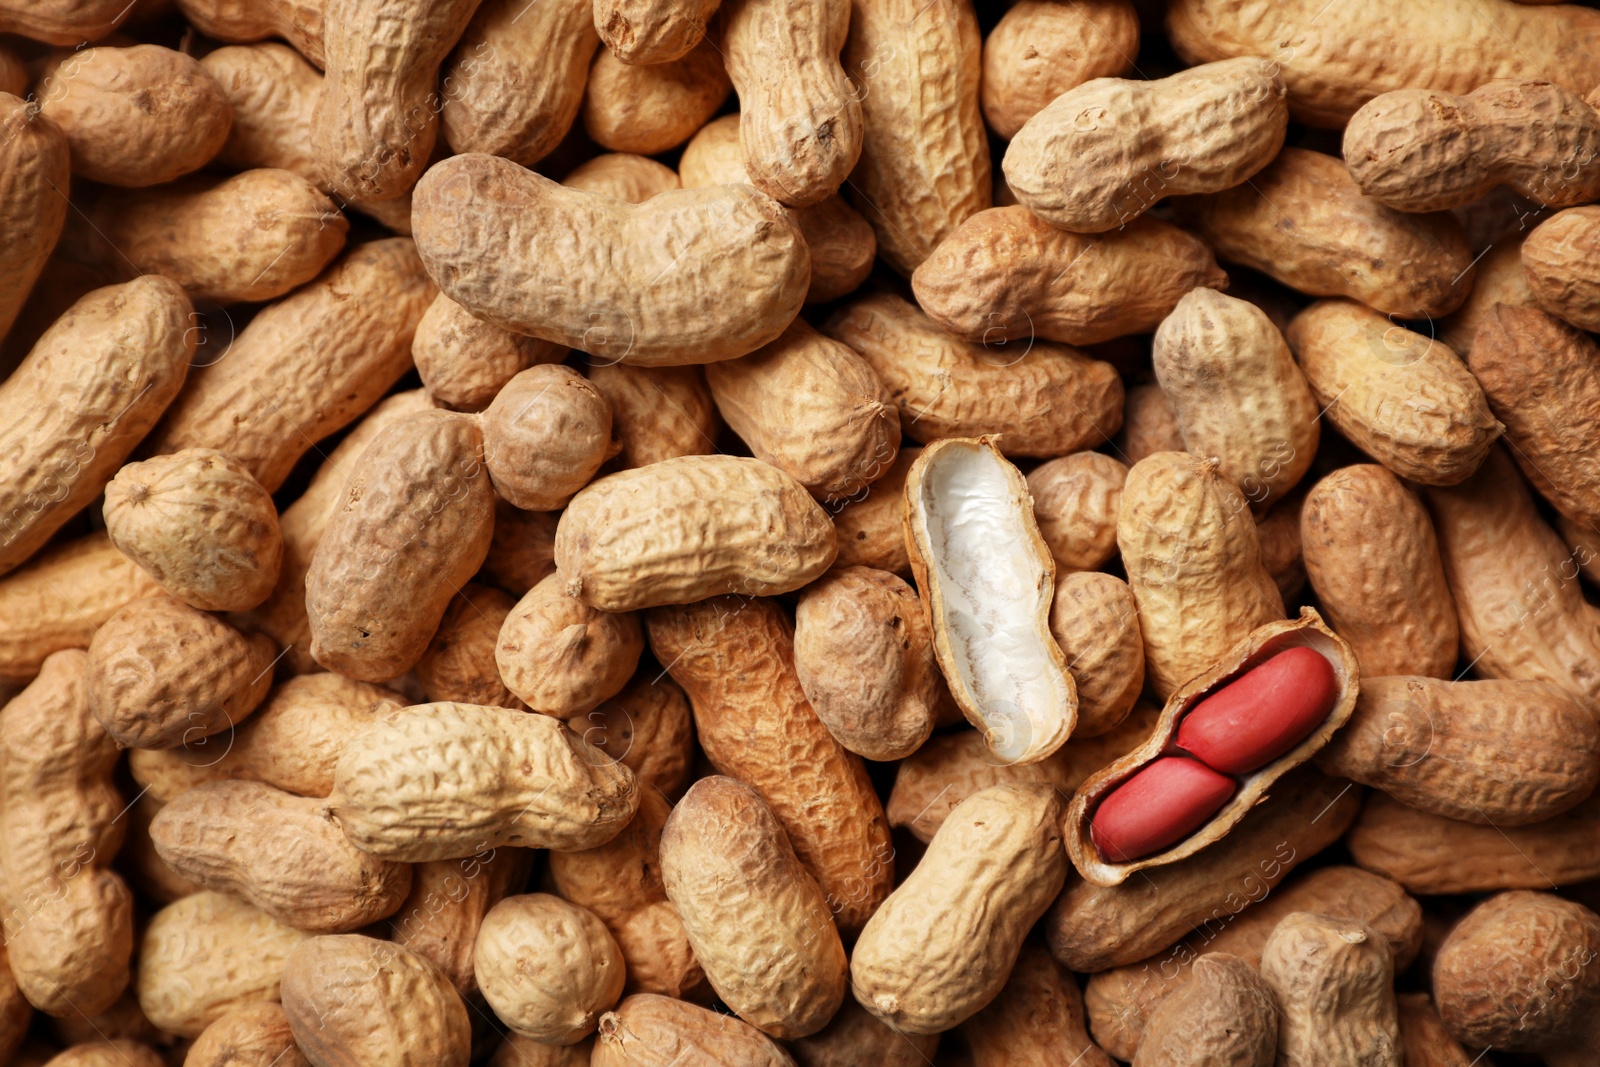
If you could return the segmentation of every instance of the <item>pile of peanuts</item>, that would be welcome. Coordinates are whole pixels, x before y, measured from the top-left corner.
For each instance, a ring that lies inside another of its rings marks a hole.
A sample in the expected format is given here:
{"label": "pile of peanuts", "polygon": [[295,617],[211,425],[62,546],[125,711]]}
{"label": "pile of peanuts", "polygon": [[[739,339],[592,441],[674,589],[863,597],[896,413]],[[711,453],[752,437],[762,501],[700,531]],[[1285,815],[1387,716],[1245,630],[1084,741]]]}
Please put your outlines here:
{"label": "pile of peanuts", "polygon": [[0,0],[0,1065],[28,1067],[1254,1067],[1592,1067],[1600,1061],[1600,611],[1600,192],[1600,9],[1532,0]]}

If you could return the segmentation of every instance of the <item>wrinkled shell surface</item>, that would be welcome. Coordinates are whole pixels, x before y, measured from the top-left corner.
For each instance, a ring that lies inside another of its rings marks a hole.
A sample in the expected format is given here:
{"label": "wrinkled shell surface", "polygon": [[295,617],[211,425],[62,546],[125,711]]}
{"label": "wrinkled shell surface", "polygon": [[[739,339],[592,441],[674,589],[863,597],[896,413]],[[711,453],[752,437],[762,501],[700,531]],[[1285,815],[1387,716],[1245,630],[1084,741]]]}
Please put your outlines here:
{"label": "wrinkled shell surface", "polygon": [[273,1002],[246,1006],[231,1011],[206,1028],[189,1049],[185,1067],[311,1067],[295,1044],[286,1016],[280,1004]]}
{"label": "wrinkled shell surface", "polygon": [[463,997],[472,997],[479,991],[474,958],[475,943],[486,913],[508,895],[523,888],[532,869],[535,854],[528,849],[499,848],[470,857],[412,865],[412,890],[389,922],[391,939],[435,964]]}
{"label": "wrinkled shell surface", "polygon": [[718,0],[693,0],[689,3],[673,3],[666,0],[598,0],[593,6],[593,22],[608,50],[625,63],[643,66],[661,64],[681,57],[701,40],[718,8]]}
{"label": "wrinkled shell surface", "polygon": [[484,995],[497,1017],[521,1035],[554,1044],[572,1044],[595,1030],[600,1014],[610,1008],[621,994],[624,980],[623,955],[601,921],[590,911],[548,894],[537,893],[508,897],[490,910],[478,932],[475,954],[476,973]]}
{"label": "wrinkled shell surface", "polygon": [[1078,738],[1097,737],[1116,727],[1129,714],[1144,685],[1144,650],[1136,600],[1127,584],[1111,575],[1086,571],[1067,573],[1056,583],[1050,614],[1050,632],[1061,649],[1075,684],[1078,702],[1078,721],[1073,735]]}
{"label": "wrinkled shell surface", "polygon": [[489,406],[501,389],[520,372],[538,364],[557,363],[565,358],[567,349],[547,341],[518,334],[474,317],[449,297],[439,294],[417,324],[410,350],[427,393],[438,405],[462,411],[480,411]]}
{"label": "wrinkled shell surface", "polygon": [[1072,1067],[1115,1067],[1109,1057],[1091,1042],[1085,1026],[1082,998],[1075,976],[1064,972],[1043,948],[1029,945],[1023,949],[1004,987],[991,1003],[960,1025],[960,1032],[971,1051],[974,1067],[1044,1067],[1069,1055]]}
{"label": "wrinkled shell surface", "polygon": [[[1081,452],[1042,463],[1027,474],[1028,489],[1033,498],[1035,519],[1054,559],[1058,576],[1074,571],[1097,570],[1117,554],[1116,524],[1128,468],[1121,460],[1096,452]],[[841,530],[841,554],[845,539]]]}
{"label": "wrinkled shell surface", "polygon": [[496,649],[501,626],[517,601],[503,590],[474,583],[466,584],[451,600],[426,652],[413,670],[429,700],[514,708],[523,706],[502,680],[496,661]]}
{"label": "wrinkled shell surface", "polygon": [[1600,328],[1600,274],[1593,263],[1600,248],[1600,208],[1589,206],[1560,211],[1531,232],[1522,247],[1522,259],[1528,284],[1538,304],[1575,325],[1589,331]]}
{"label": "wrinkled shell surface", "polygon": [[0,240],[9,251],[0,267],[0,339],[10,330],[59,238],[66,218],[69,201],[63,194],[70,187],[70,153],[66,137],[59,126],[43,115],[37,105],[18,98],[24,86],[12,86],[19,94],[0,91]]}
{"label": "wrinkled shell surface", "polygon": [[717,111],[733,89],[725,68],[724,53],[709,35],[680,58],[649,65],[628,64],[609,49],[600,48],[588,73],[588,85],[583,104],[583,123],[588,136],[596,143],[613,151],[650,155],[663,153],[691,138]]}
{"label": "wrinkled shell surface", "polygon": [[678,1000],[657,995],[641,994],[626,998],[615,1011],[602,1016],[590,1067],[669,1067],[690,1062],[738,1065],[745,1067],[794,1067],[794,1062],[779,1045],[756,1028],[733,1017]]}
{"label": "wrinkled shell surface", "polygon": [[641,467],[667,459],[715,453],[719,419],[701,370],[694,367],[641,367],[593,359],[585,369],[586,375],[611,407],[613,432],[621,446],[618,458],[621,467]]}
{"label": "wrinkled shell surface", "polygon": [[1163,1000],[1151,1017],[1136,1062],[1141,1067],[1185,1067],[1192,1064],[1213,1064],[1219,1067],[1271,1067],[1276,1058],[1279,1023],[1277,999],[1251,963],[1226,953],[1209,953],[1196,961],[1191,971],[1192,980]]}
{"label": "wrinkled shell surface", "polygon": [[673,680],[650,668],[636,676],[622,691],[585,714],[568,719],[568,725],[585,740],[610,757],[620,761],[636,773],[643,787],[652,787],[666,798],[677,797],[688,783],[695,752],[695,736],[688,698]]}
{"label": "wrinkled shell surface", "polygon": [[1365,923],[1298,912],[1285,917],[1262,950],[1261,975],[1274,994],[1281,1013],[1278,1036],[1279,1057],[1292,1064],[1327,1056],[1331,1062],[1388,1067],[1401,1067],[1403,1060],[1393,982],[1394,966],[1387,940]]}
{"label": "wrinkled shell surface", "polygon": [[587,484],[615,449],[612,442],[612,414],[608,402],[594,385],[572,368],[549,364],[523,370],[503,385],[482,416],[485,463],[497,495],[518,508],[531,511],[551,511],[563,508],[577,491]]}
{"label": "wrinkled shell surface", "polygon": [[532,710],[564,719],[589,712],[621,691],[633,675],[644,646],[639,618],[632,613],[615,614],[598,610],[563,592],[563,576],[554,573],[535,586],[511,609],[501,627],[494,651],[501,678]]}
{"label": "wrinkled shell surface", "polygon": [[1010,7],[984,39],[981,99],[984,117],[993,133],[1008,141],[1031,118],[1061,94],[1094,78],[1122,76],[1131,68],[1139,48],[1139,24],[1134,5],[1128,0],[1087,0],[1069,5],[1046,0],[1022,0]]}

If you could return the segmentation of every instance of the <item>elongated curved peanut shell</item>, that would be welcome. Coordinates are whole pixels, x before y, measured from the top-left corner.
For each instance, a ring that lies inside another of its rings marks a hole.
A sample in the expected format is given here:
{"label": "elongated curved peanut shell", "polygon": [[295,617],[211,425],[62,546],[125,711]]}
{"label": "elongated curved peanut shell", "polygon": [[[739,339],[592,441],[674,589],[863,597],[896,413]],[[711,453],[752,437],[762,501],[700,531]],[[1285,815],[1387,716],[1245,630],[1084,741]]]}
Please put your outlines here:
{"label": "elongated curved peanut shell", "polygon": [[794,1061],[780,1046],[756,1028],[733,1017],[665,996],[641,994],[626,998],[614,1011],[602,1016],[591,1062],[592,1067],[670,1067],[689,1062],[746,1067],[794,1067]]}
{"label": "elongated curved peanut shell", "polygon": [[190,23],[207,36],[225,42],[246,43],[279,36],[290,42],[298,52],[319,68],[324,67],[324,14],[327,0],[280,0],[264,6],[252,0],[175,0],[176,5]]}
{"label": "elongated curved peanut shell", "polygon": [[1600,328],[1600,272],[1594,264],[1600,245],[1600,207],[1585,206],[1558,212],[1528,235],[1522,246],[1522,260],[1527,281],[1538,305],[1586,331]]}
{"label": "elongated curved peanut shell", "polygon": [[718,110],[732,90],[722,52],[714,36],[707,36],[681,57],[657,64],[641,65],[626,63],[610,49],[599,50],[590,69],[583,107],[583,126],[592,141],[611,151],[658,155],[689,140]]}
{"label": "elongated curved peanut shell", "polygon": [[0,268],[0,340],[11,328],[59,238],[66,219],[70,181],[70,154],[65,134],[54,121],[43,115],[37,102],[27,102],[6,92],[0,92],[0,243],[9,250]]}

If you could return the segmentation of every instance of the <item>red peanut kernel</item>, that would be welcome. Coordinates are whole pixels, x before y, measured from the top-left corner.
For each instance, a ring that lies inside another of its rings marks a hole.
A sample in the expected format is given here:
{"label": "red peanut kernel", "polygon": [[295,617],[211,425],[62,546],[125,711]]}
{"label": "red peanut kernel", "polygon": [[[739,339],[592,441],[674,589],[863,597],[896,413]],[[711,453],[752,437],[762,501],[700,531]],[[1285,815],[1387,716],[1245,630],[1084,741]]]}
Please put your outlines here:
{"label": "red peanut kernel", "polygon": [[1091,838],[1102,858],[1109,862],[1130,862],[1175,844],[1205,824],[1232,796],[1238,785],[1230,778],[1184,755],[1158,758],[1110,793],[1096,810],[1091,825]]}
{"label": "red peanut kernel", "polygon": [[1297,647],[1278,653],[1196,704],[1180,725],[1175,745],[1218,772],[1237,775],[1249,773],[1283,755],[1302,741],[1327,717],[1337,699],[1337,680],[1328,659],[1311,648]]}

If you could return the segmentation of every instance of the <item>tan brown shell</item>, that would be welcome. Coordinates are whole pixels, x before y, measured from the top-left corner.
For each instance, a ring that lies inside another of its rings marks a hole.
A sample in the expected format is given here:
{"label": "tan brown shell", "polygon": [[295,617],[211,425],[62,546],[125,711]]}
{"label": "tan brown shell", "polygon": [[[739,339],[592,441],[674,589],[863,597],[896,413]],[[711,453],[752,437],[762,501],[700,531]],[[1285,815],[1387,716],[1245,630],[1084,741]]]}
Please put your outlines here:
{"label": "tan brown shell", "polygon": [[1429,485],[1454,485],[1475,472],[1503,428],[1493,415],[1479,383],[1449,348],[1425,335],[1397,326],[1391,318],[1351,300],[1328,300],[1311,305],[1291,322],[1286,336],[1326,418],[1348,439],[1400,476]]}
{"label": "tan brown shell", "polygon": [[187,387],[143,447],[143,455],[155,455],[194,447],[215,448],[237,458],[269,492],[276,492],[304,452],[369,409],[411,366],[411,341],[417,323],[436,294],[409,238],[392,238],[365,243],[349,251],[313,282],[258,312],[235,338],[214,340],[228,354],[194,370]]}
{"label": "tan brown shell", "polygon": [[743,1019],[774,1038],[800,1037],[820,1029],[836,1012],[845,992],[847,964],[844,949],[822,890],[801,863],[775,815],[755,789],[731,778],[711,775],[692,786],[665,823],[660,842],[660,861],[666,893],[681,917],[696,956],[718,996]]}
{"label": "tan brown shell", "polygon": [[33,1016],[33,1009],[19,988],[15,978],[10,972],[9,959],[3,947],[0,947],[0,994],[0,1055],[7,1056],[9,1062],[16,1063],[10,1057],[14,1056],[25,1039]]}
{"label": "tan brown shell", "polygon": [[1453,311],[1464,301],[1473,281],[1473,253],[1459,222],[1447,213],[1404,214],[1362,195],[1343,163],[1333,156],[1291,146],[1243,186],[1179,202],[1180,217],[1211,245],[1219,259],[1256,269],[1304,293],[1316,296],[1341,296],[1361,301],[1382,312],[1406,318],[1431,318]]}
{"label": "tan brown shell", "polygon": [[809,706],[793,666],[793,626],[774,600],[723,596],[688,606],[657,609],[645,617],[652,650],[691,699],[699,742],[714,770],[752,786],[772,809],[804,867],[819,883],[839,928],[847,934],[859,930],[891,890],[894,872],[888,825],[861,759],[841,747]]}
{"label": "tan brown shell", "polygon": [[517,602],[512,596],[496,588],[470,583],[452,598],[426,651],[413,670],[429,700],[514,708],[524,706],[502,681],[496,661],[496,648],[502,624]]}
{"label": "tan brown shell", "polygon": [[484,152],[508,158],[529,168],[554,150],[578,116],[592,58],[598,45],[591,0],[558,0],[530,6],[516,0],[486,0],[477,10],[443,68],[443,99],[440,111],[441,133],[455,153]]}
{"label": "tan brown shell", "polygon": [[639,993],[624,1000],[615,1011],[602,1015],[590,1067],[668,1067],[687,1062],[738,1064],[742,1067],[794,1067],[794,1061],[773,1041],[756,1028],[732,1016],[718,1013],[669,997]]}
{"label": "tan brown shell", "polygon": [[1024,937],[1059,891],[1068,869],[1061,845],[1059,826],[1061,807],[1057,793],[1047,785],[1000,785],[980,791],[958,805],[933,839],[921,861],[869,921],[855,947],[851,963],[851,990],[859,1002],[889,1025],[912,1034],[943,1031],[967,1019],[998,995],[1019,954]]}
{"label": "tan brown shell", "polygon": [[8,413],[0,432],[0,455],[7,457],[0,487],[0,574],[11,571],[37,551],[65,522],[91,502],[182,387],[195,347],[191,304],[174,281],[148,275],[131,282],[94,290],[74,303],[36,342],[27,356],[0,385],[0,409]]}
{"label": "tan brown shell", "polygon": [[1289,114],[1279,65],[1263,58],[1241,57],[1195,66],[1160,80],[1099,78],[1063,92],[1025,123],[1006,150],[1003,165],[1006,181],[1020,203],[1050,225],[1080,233],[1101,233],[1126,226],[1166,196],[1217,192],[1238,186],[1271,162],[1283,145]]}
{"label": "tan brown shell", "polygon": [[42,114],[39,104],[19,99],[23,86],[10,86],[18,93],[0,89],[0,242],[9,250],[0,269],[0,339],[10,330],[62,232],[69,202],[66,194],[70,185],[70,154],[65,134],[55,122]]}
{"label": "tan brown shell", "polygon": [[38,96],[45,115],[61,127],[70,146],[74,173],[103,184],[138,188],[161,184],[203,167],[225,143],[232,118],[231,107],[216,80],[192,56],[151,44],[137,44],[126,47],[99,47],[74,51],[54,61],[39,83]]}
{"label": "tan brown shell", "polygon": [[1032,1067],[1070,1056],[1072,1067],[1114,1067],[1112,1060],[1090,1040],[1085,1026],[1082,997],[1075,977],[1063,971],[1044,949],[1032,945],[1024,947],[1005,985],[993,1001],[958,1027],[970,1050],[974,1067]]}
{"label": "tan brown shell", "polygon": [[212,162],[227,169],[246,171],[255,168],[279,168],[293,172],[321,189],[326,185],[310,149],[311,116],[323,81],[322,73],[292,47],[272,41],[256,44],[221,47],[203,57],[200,63],[218,83],[234,112],[227,140]]}
{"label": "tan brown shell", "polygon": [[138,979],[135,985],[143,1013],[160,1029],[192,1038],[232,1011],[251,1005],[278,1000],[279,981],[290,951],[311,935],[282,925],[258,909],[231,896],[209,891],[187,896],[152,915],[141,942]]}
{"label": "tan brown shell", "polygon": [[[1099,452],[1079,452],[1042,463],[1027,474],[1028,489],[1033,499],[1035,520],[1054,560],[1058,577],[1074,571],[1097,570],[1117,554],[1116,524],[1128,468],[1122,461]],[[841,546],[846,541],[841,530]]]}
{"label": "tan brown shell", "polygon": [[1154,369],[1160,386],[1171,404],[1187,451],[1199,457],[1220,459],[1222,473],[1235,482],[1259,514],[1294,487],[1310,467],[1319,445],[1321,408],[1277,326],[1257,305],[1207,288],[1194,288],[1184,295],[1157,330],[1153,348]]}
{"label": "tan brown shell", "polygon": [[471,1049],[471,1026],[467,1008],[436,966],[402,946],[357,935],[313,937],[291,951],[282,980],[283,1006],[298,1046],[314,1064],[349,1067],[359,1064],[377,1067],[467,1067]]}
{"label": "tan brown shell", "polygon": [[1538,305],[1585,330],[1600,329],[1600,274],[1594,266],[1595,256],[1600,253],[1600,206],[1585,206],[1559,211],[1532,231],[1522,245],[1522,260],[1528,285]]}
{"label": "tan brown shell", "polygon": [[1089,236],[1059,230],[1020,205],[986,209],[969,217],[937,246],[912,275],[912,286],[921,307],[935,322],[961,339],[989,346],[1012,342],[1024,345],[1036,338],[1076,345],[1091,344],[1154,329],[1172,310],[1183,294],[1197,287],[1225,288],[1229,281],[1203,242],[1169,223],[1152,218],[1135,220],[1112,233]]}
{"label": "tan brown shell", "polygon": [[1294,602],[1305,588],[1307,576],[1302,543],[1301,521],[1306,495],[1305,491],[1298,491],[1258,517],[1257,531],[1263,563],[1277,585],[1286,604]]}
{"label": "tan brown shell", "polygon": [[280,35],[291,43],[296,50],[319,68],[324,66],[324,18],[325,0],[283,0],[263,7],[250,0],[175,0],[176,6],[192,25],[208,37],[229,43],[246,43]]}
{"label": "tan brown shell", "polygon": [[1140,28],[1134,5],[1128,0],[1087,0],[1069,5],[1047,0],[1021,0],[1006,11],[984,39],[981,95],[982,111],[992,132],[1008,141],[1031,118],[1061,94],[1095,78],[1123,76],[1131,69],[1139,49]]}
{"label": "tan brown shell", "polygon": [[488,912],[479,930],[475,950],[475,967],[482,993],[498,1018],[518,1034],[553,1044],[571,1044],[593,1032],[602,1013],[612,1007],[623,991],[624,973],[623,955],[597,915],[550,894],[537,893],[507,897]]}
{"label": "tan brown shell", "polygon": [[1253,965],[1237,956],[1220,952],[1207,954],[1196,961],[1191,971],[1193,979],[1162,1001],[1152,1014],[1138,1056],[1140,1067],[1177,1067],[1200,1063],[1243,1067],[1270,1067],[1276,1060],[1279,1023],[1277,998]]}
{"label": "tan brown shell", "polygon": [[1329,623],[1351,646],[1366,676],[1413,674],[1444,678],[1453,676],[1458,656],[1459,632],[1454,600],[1446,580],[1433,525],[1419,498],[1390,471],[1376,464],[1357,464],[1337,469],[1316,483],[1306,496],[1300,522],[1302,549],[1307,574]]}
{"label": "tan brown shell", "polygon": [[589,71],[582,112],[585,131],[596,144],[613,151],[655,156],[685,142],[715,114],[732,90],[722,51],[709,35],[681,56],[655,64],[639,65],[620,59],[613,49],[600,48]]}
{"label": "tan brown shell", "polygon": [[639,467],[682,456],[713,454],[720,420],[701,370],[695,367],[646,367],[591,360],[583,371],[609,404],[612,415],[612,432],[621,447],[616,460],[620,468]]}
{"label": "tan brown shell", "polygon": [[519,373],[535,365],[561,362],[568,352],[563,346],[513,332],[476,318],[444,294],[437,295],[417,324],[410,351],[429,397],[440,406],[462,411],[480,411],[489,406],[501,389]]}
{"label": "tan brown shell", "polygon": [[569,172],[561,183],[567,187],[604,194],[631,203],[641,203],[661,192],[682,187],[676,171],[666,165],[642,155],[631,153],[614,152],[602,154],[586,161]]}
{"label": "tan brown shell", "polygon": [[1449,1032],[1434,1006],[1429,994],[1421,992],[1399,993],[1397,997],[1400,1031],[1405,1063],[1413,1067],[1472,1067],[1469,1055]]}
{"label": "tan brown shell", "polygon": [[0,14],[0,32],[13,33],[39,41],[60,45],[77,45],[110,35],[132,9],[124,0],[41,0],[33,3],[8,3]]}
{"label": "tan brown shell", "polygon": [[490,550],[484,564],[483,575],[508,592],[520,596],[555,571],[554,545],[560,514],[523,511],[498,498],[495,503],[495,521]]}
{"label": "tan brown shell", "polygon": [[1144,650],[1136,601],[1128,584],[1113,576],[1089,570],[1063,574],[1055,585],[1049,624],[1051,634],[1061,649],[1075,685],[1078,702],[1078,720],[1073,736],[1080,738],[1100,736],[1116,727],[1131,711],[1144,685]]}
{"label": "tan brown shell", "polygon": [[568,726],[611,759],[619,760],[635,773],[645,791],[653,790],[665,798],[677,798],[688,784],[695,755],[695,739],[688,698],[672,679],[648,667],[635,676],[622,691],[585,714],[568,718]]}
{"label": "tan brown shell", "polygon": [[1395,968],[1389,945],[1381,934],[1358,920],[1297,912],[1285,917],[1267,941],[1260,965],[1261,976],[1278,1006],[1278,1056],[1290,1064],[1328,1056],[1330,1062],[1388,1067],[1402,1067],[1403,1059],[1394,989]]}
{"label": "tan brown shell", "polygon": [[268,1002],[238,1008],[220,1017],[203,1031],[190,1047],[186,1059],[186,1067],[311,1067],[294,1042],[287,1018],[280,1004]]}
{"label": "tan brown shell", "polygon": [[786,1042],[786,1048],[799,1067],[854,1067],[862,1061],[883,1067],[924,1067],[931,1062],[940,1042],[940,1035],[913,1035],[896,1031],[871,1014],[851,997],[846,997],[838,1011],[826,1027],[814,1034]]}
{"label": "tan brown shell", "polygon": [[388,859],[416,862],[463,857],[504,845],[572,850],[594,847],[619,833],[637,810],[639,787],[630,770],[605,756],[555,718],[502,709],[443,703],[420,705],[387,715],[352,743],[338,762],[334,791],[327,805],[351,841],[364,850]]}
{"label": "tan brown shell", "polygon": [[1536,306],[1536,300],[1528,282],[1521,258],[1521,241],[1514,235],[1502,239],[1476,262],[1474,285],[1465,302],[1439,323],[1438,338],[1464,359],[1470,356],[1479,327],[1498,303],[1521,306]]}
{"label": "tan brown shell", "polygon": [[481,417],[485,462],[496,494],[518,508],[533,511],[560,510],[618,448],[612,437],[612,419],[609,405],[600,391],[578,372],[564,365],[545,364],[524,370],[505,383]]}
{"label": "tan brown shell", "polygon": [[434,963],[463,997],[471,997],[479,991],[474,962],[475,941],[486,913],[508,895],[522,890],[531,872],[535,854],[528,849],[498,848],[472,857],[413,864],[410,893],[389,921],[390,939]]}
{"label": "tan brown shell", "polygon": [[162,1067],[167,1062],[152,1047],[139,1041],[123,1038],[106,1041],[98,1040],[76,1045],[62,1053],[49,1059],[45,1067]]}
{"label": "tan brown shell", "polygon": [[262,702],[272,684],[272,668],[277,654],[272,639],[260,634],[245,635],[219,619],[166,596],[137,600],[112,616],[95,634],[87,653],[88,691],[91,712],[120,747],[162,748],[191,743],[242,722]]}
{"label": "tan brown shell", "polygon": [[862,355],[883,382],[900,411],[903,435],[925,445],[946,437],[994,436],[1006,455],[1052,457],[1101,445],[1119,428],[1123,394],[1122,383],[1114,368],[1070,347],[1037,341],[1012,347],[992,348],[953,337],[915,306],[886,291],[858,298],[833,314],[820,328]]}
{"label": "tan brown shell", "polygon": [[593,6],[593,22],[608,50],[624,63],[642,66],[659,65],[682,57],[700,42],[719,6],[719,0],[697,0],[684,4],[671,3],[664,0],[598,0]]}
{"label": "tan brown shell", "polygon": [[836,504],[833,516],[838,545],[835,567],[864,566],[896,574],[908,580],[912,575],[903,533],[903,493],[906,475],[923,450],[919,447],[903,445],[888,468],[874,481],[847,500]]}
{"label": "tan brown shell", "polygon": [[756,597],[798,589],[824,572],[836,556],[835,534],[826,514],[792,477],[758,460],[720,455],[683,457],[604,477],[580,492],[563,513],[556,535],[555,556],[566,594],[604,611],[624,611],[661,605],[691,603],[728,592]]}
{"label": "tan brown shell", "polygon": [[1128,388],[1123,408],[1122,430],[1115,443],[1116,454],[1130,468],[1156,452],[1186,450],[1172,403],[1158,384],[1146,383]]}
{"label": "tan brown shell", "polygon": [[365,681],[382,681],[404,673],[421,658],[454,592],[478,570],[488,552],[493,520],[493,496],[482,459],[483,440],[471,417],[427,410],[404,417],[380,432],[351,468],[341,506],[331,517],[305,577],[312,656],[322,665]]}
{"label": "tan brown shell", "polygon": [[[1360,672],[1351,647],[1326,626],[1313,608],[1303,608],[1299,619],[1267,623],[1255,629],[1208,668],[1171,692],[1155,730],[1144,744],[1084,782],[1073,797],[1063,829],[1069,855],[1081,875],[1097,885],[1115,886],[1140,869],[1165,865],[1193,855],[1225,837],[1255,805],[1269,798],[1278,779],[1319,752],[1353,713],[1359,691]],[[1321,725],[1289,751],[1252,772],[1238,776],[1238,790],[1206,825],[1176,845],[1129,863],[1104,861],[1090,838],[1090,825],[1097,804],[1140,769],[1170,750],[1184,714],[1205,697],[1283,650],[1298,647],[1309,647],[1330,661],[1336,680],[1336,702]]]}
{"label": "tan brown shell", "polygon": [[500,679],[533,710],[565,719],[591,711],[621,691],[633,676],[645,644],[638,615],[630,613],[617,614],[598,610],[563,592],[564,579],[555,573],[537,584],[510,610],[500,628],[494,652]]}

